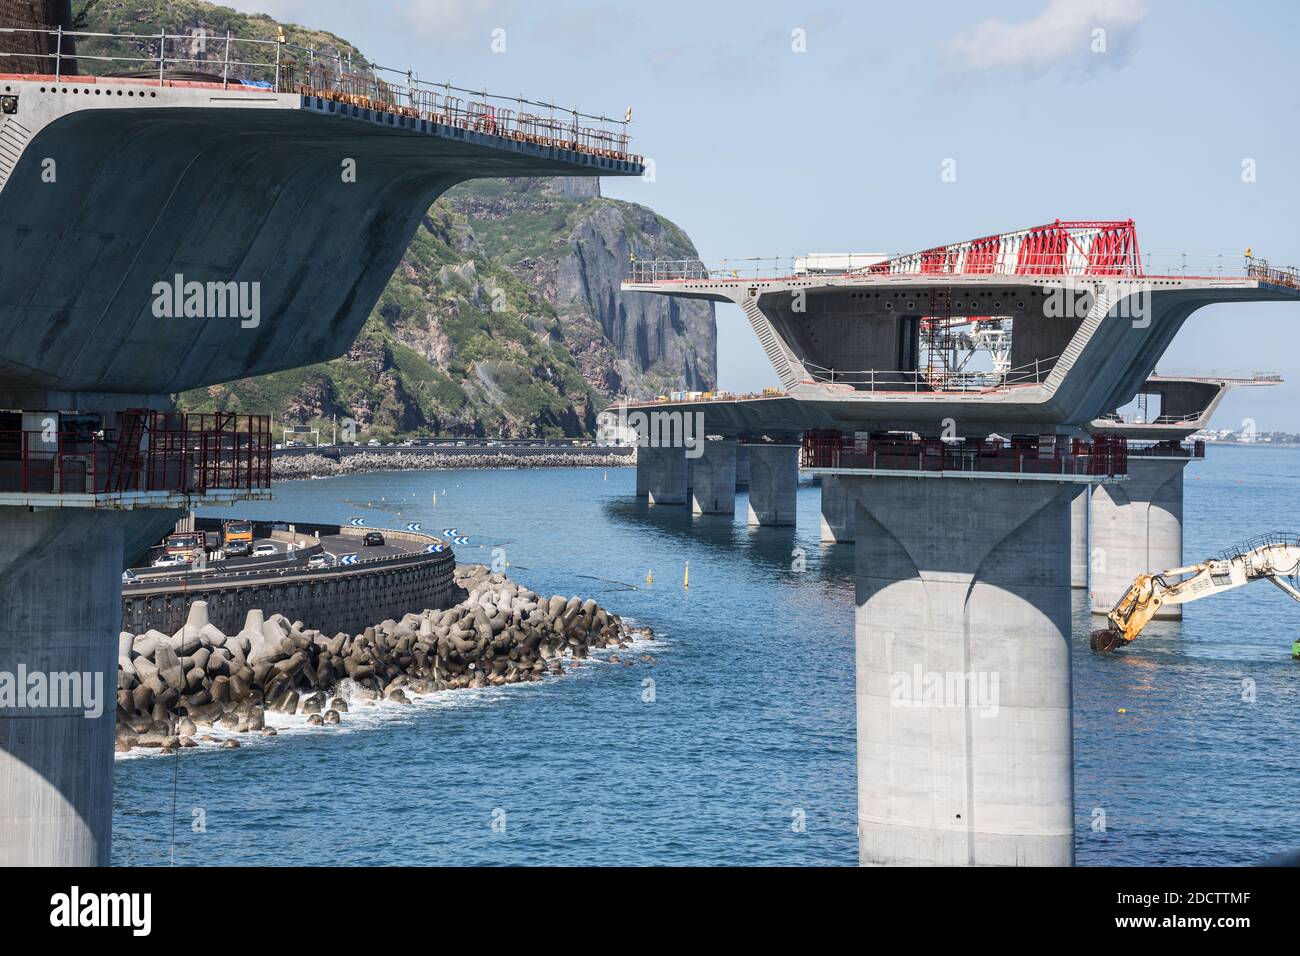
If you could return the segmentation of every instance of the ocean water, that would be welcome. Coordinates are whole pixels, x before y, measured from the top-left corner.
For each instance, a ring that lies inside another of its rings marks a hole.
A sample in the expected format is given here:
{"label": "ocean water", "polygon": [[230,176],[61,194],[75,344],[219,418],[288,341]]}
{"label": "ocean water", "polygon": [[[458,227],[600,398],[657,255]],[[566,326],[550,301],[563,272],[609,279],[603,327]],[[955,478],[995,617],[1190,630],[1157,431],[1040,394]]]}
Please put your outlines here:
{"label": "ocean water", "polygon": [[[581,595],[656,631],[656,640],[620,654],[633,665],[600,660],[539,684],[431,695],[415,704],[355,708],[338,727],[308,728],[297,718],[277,718],[280,737],[248,739],[240,750],[188,749],[175,756],[117,760],[113,860],[116,865],[655,864],[852,865],[856,863],[852,547],[818,544],[819,489],[800,487],[798,529],[748,529],[742,493],[735,518],[690,516],[686,508],[648,508],[632,499],[632,469],[391,472],[279,484],[275,502],[240,508],[249,515],[332,522],[363,515],[373,527],[419,520],[427,530],[454,526],[472,539],[458,550],[461,561],[507,560],[513,576],[543,594]],[[1290,661],[1289,645],[1300,624],[1300,606],[1264,582],[1188,607],[1183,622],[1157,622],[1124,654],[1100,659],[1087,650],[1091,620],[1082,592],[1076,592],[1074,651],[1076,848],[1079,864],[1250,864],[1300,845],[1300,818],[1293,806],[1300,707],[1300,665]],[[1189,465],[1186,484],[1185,558],[1195,561],[1262,530],[1294,530],[1300,451],[1212,447],[1206,462]],[[791,570],[795,548],[805,554],[805,572]]]}

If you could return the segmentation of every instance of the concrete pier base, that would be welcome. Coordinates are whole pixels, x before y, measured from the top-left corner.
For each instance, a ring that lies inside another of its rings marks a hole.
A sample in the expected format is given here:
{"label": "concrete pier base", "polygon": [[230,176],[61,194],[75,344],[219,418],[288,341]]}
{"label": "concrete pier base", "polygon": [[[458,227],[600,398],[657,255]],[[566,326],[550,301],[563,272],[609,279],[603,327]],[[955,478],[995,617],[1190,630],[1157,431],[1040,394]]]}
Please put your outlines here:
{"label": "concrete pier base", "polygon": [[[1183,475],[1188,458],[1144,458],[1131,456],[1128,460],[1128,481],[1097,486],[1092,493],[1090,510],[1091,558],[1090,598],[1093,615],[1106,615],[1134,582],[1136,575],[1175,568],[1183,565]],[[1182,615],[1181,605],[1164,606],[1156,615],[1156,619],[1179,619]]]}
{"label": "concrete pier base", "polygon": [[691,504],[693,514],[719,514],[734,515],[736,478],[735,478],[737,442],[733,440],[703,441],[703,452],[700,457],[691,461],[692,482],[691,487]]}
{"label": "concrete pier base", "polygon": [[821,477],[821,528],[820,539],[822,543],[852,543],[854,539],[854,515],[855,503],[853,497],[844,487],[841,479],[835,476],[825,475]]}
{"label": "concrete pier base", "polygon": [[856,687],[860,862],[867,865],[1072,865],[1073,821],[1069,538],[1072,485],[1045,481],[844,477],[844,483],[856,500]]}
{"label": "concrete pier base", "polygon": [[[101,511],[77,509],[39,510],[2,508],[0,520],[0,672],[15,679],[25,673],[27,686],[11,686],[10,693],[24,694],[25,707],[0,694],[0,866],[90,866],[110,863],[118,640],[122,612],[121,581],[124,554],[135,555],[168,531],[182,512],[174,510]],[[99,713],[87,717],[86,706],[51,708],[55,682],[94,696]],[[30,691],[36,673],[52,688],[40,707]],[[80,675],[66,681],[55,675]]]}
{"label": "concrete pier base", "polygon": [[1089,580],[1090,551],[1089,534],[1089,506],[1091,494],[1090,485],[1081,485],[1071,501],[1071,586],[1075,589],[1087,589]]}
{"label": "concrete pier base", "polygon": [[796,510],[799,445],[751,444],[749,448],[750,474],[748,524],[756,526],[793,526],[796,522]]}
{"label": "concrete pier base", "polygon": [[683,505],[687,504],[688,484],[687,462],[683,448],[665,447],[640,447],[638,451],[638,472],[644,468],[648,502],[653,505]]}

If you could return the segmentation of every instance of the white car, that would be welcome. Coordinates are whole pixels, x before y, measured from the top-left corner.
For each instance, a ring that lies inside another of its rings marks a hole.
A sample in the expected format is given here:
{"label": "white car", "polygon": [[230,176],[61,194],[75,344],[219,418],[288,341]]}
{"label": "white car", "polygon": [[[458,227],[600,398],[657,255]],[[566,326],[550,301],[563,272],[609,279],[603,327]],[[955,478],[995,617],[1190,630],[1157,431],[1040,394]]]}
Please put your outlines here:
{"label": "white car", "polygon": [[257,557],[271,557],[275,556],[279,553],[277,548],[271,544],[260,544],[255,547],[252,552],[252,556]]}
{"label": "white car", "polygon": [[310,557],[307,563],[307,568],[327,568],[332,566],[332,560],[330,556],[325,554],[317,554]]}
{"label": "white car", "polygon": [[163,555],[157,559],[152,563],[152,567],[159,568],[168,568],[188,565],[190,562],[180,555]]}

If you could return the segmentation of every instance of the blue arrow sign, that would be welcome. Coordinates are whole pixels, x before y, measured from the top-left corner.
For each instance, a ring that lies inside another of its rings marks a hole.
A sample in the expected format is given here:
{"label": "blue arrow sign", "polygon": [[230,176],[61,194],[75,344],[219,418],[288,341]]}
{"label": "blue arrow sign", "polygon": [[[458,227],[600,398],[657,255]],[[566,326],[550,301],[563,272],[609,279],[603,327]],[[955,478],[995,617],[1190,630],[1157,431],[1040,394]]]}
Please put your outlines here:
{"label": "blue arrow sign", "polygon": [[339,556],[338,561],[338,565],[354,565],[358,563],[359,559],[359,555],[356,552]]}
{"label": "blue arrow sign", "polygon": [[435,544],[430,544],[424,549],[425,553],[440,553],[444,551],[446,547],[443,543],[437,543]]}
{"label": "blue arrow sign", "polygon": [[459,533],[458,529],[452,528],[446,528],[442,530],[442,535],[449,537],[454,537]]}
{"label": "blue arrow sign", "polygon": [[454,544],[463,545],[469,543],[469,538],[462,536],[452,537],[452,541]]}
{"label": "blue arrow sign", "polygon": [[405,524],[405,529],[409,532],[415,533],[421,531],[421,524],[414,522]]}
{"label": "blue arrow sign", "polygon": [[349,519],[349,524],[354,527],[362,527],[365,523],[365,519],[360,517],[356,517]]}

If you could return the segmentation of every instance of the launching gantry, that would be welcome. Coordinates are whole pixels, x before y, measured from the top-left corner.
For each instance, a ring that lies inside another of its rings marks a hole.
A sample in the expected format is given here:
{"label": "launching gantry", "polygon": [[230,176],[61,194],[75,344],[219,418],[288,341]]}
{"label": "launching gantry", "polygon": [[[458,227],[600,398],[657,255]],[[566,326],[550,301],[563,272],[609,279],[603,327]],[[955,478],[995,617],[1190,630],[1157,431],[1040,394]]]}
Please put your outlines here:
{"label": "launching gantry", "polygon": [[[777,372],[783,394],[764,397],[642,404],[633,411],[702,413],[710,439],[690,469],[713,487],[734,487],[735,445],[764,450],[765,465],[791,487],[800,465],[839,497],[838,515],[858,547],[856,625],[860,859],[864,864],[1065,865],[1073,862],[1072,702],[1070,697],[1071,501],[1090,488],[1123,488],[1131,466],[1128,441],[1119,431],[1091,427],[1133,399],[1188,316],[1211,303],[1300,300],[1300,274],[1253,259],[1167,257],[1140,253],[1133,221],[1058,222],[831,270],[750,268],[746,263],[637,262],[623,290],[738,303]],[[638,489],[654,501],[686,501],[687,471],[673,449],[657,448],[638,465]],[[998,707],[977,709],[968,698],[934,706],[911,675],[951,682],[998,675]],[[1003,357],[963,361],[959,354],[985,324],[1011,340]]]}

